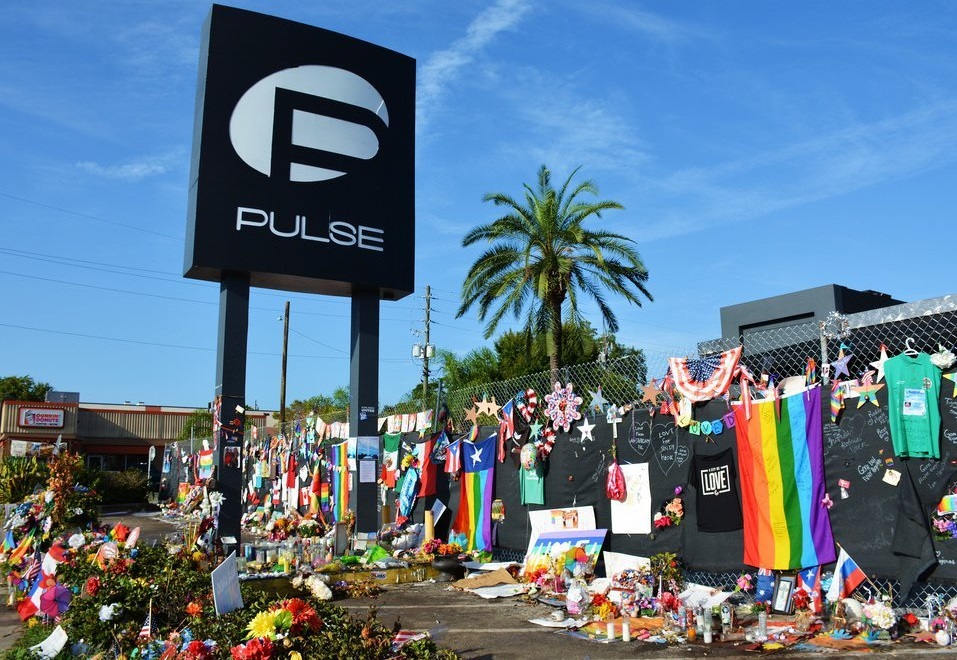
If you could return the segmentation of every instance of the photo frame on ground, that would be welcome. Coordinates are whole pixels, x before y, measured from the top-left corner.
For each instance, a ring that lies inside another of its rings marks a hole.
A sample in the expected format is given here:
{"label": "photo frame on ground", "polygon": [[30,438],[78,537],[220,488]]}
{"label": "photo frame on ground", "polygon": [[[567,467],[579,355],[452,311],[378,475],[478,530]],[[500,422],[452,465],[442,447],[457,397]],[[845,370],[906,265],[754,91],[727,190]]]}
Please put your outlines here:
{"label": "photo frame on ground", "polygon": [[776,613],[787,614],[792,613],[793,607],[793,596],[797,577],[794,575],[780,575],[776,578],[771,601],[772,611]]}

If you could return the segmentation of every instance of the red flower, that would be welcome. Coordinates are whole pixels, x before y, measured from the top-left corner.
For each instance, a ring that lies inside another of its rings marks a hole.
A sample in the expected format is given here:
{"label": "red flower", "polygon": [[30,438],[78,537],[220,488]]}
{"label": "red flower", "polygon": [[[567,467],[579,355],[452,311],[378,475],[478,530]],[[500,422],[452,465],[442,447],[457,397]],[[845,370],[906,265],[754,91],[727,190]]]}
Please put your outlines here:
{"label": "red flower", "polygon": [[186,648],[180,656],[184,660],[208,660],[212,655],[212,651],[203,641],[193,640],[188,644]]}
{"label": "red flower", "polygon": [[202,612],[202,607],[197,601],[192,601],[186,606],[185,610],[187,615],[191,617],[198,617]]}
{"label": "red flower", "polygon": [[96,595],[100,588],[100,579],[96,576],[92,576],[87,579],[85,584],[85,588],[86,592],[90,594],[90,596],[96,596]]}
{"label": "red flower", "polygon": [[284,609],[288,611],[292,614],[293,620],[290,629],[290,633],[294,635],[301,634],[305,629],[314,632],[319,630],[322,626],[322,621],[316,612],[309,604],[302,600],[297,598],[293,598],[282,602],[277,605],[273,610]]}
{"label": "red flower", "polygon": [[233,660],[271,660],[273,649],[273,643],[267,638],[255,638],[244,644],[240,644],[230,649]]}
{"label": "red flower", "polygon": [[808,608],[810,603],[810,597],[807,591],[800,589],[793,594],[793,604],[796,610],[803,610]]}

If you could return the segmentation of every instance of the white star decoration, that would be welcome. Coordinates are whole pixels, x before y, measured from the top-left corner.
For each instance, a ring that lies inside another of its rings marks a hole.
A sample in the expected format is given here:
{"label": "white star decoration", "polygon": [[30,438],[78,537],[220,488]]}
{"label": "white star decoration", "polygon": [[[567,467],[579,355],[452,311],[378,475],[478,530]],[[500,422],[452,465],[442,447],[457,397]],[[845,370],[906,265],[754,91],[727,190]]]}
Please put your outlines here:
{"label": "white star decoration", "polygon": [[878,360],[868,363],[877,370],[877,375],[874,381],[876,383],[884,379],[884,363],[889,359],[887,353],[887,347],[882,343],[880,347],[880,357]]}
{"label": "white star decoration", "polygon": [[473,450],[473,454],[470,457],[474,464],[481,462],[481,455],[483,450],[476,446]]}
{"label": "white star decoration", "polygon": [[594,441],[594,439],[592,435],[592,431],[595,426],[594,424],[590,423],[586,416],[580,424],[579,424],[578,428],[582,435],[580,440],[583,442],[587,439]]}

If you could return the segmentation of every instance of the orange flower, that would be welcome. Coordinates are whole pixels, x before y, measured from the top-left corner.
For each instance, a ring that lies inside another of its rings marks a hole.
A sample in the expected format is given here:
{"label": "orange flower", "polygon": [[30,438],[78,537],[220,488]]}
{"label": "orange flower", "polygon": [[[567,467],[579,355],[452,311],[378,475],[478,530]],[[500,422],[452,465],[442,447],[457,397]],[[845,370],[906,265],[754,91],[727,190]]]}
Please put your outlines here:
{"label": "orange flower", "polygon": [[192,601],[187,605],[185,610],[188,616],[193,617],[198,617],[202,612],[202,607],[197,601]]}

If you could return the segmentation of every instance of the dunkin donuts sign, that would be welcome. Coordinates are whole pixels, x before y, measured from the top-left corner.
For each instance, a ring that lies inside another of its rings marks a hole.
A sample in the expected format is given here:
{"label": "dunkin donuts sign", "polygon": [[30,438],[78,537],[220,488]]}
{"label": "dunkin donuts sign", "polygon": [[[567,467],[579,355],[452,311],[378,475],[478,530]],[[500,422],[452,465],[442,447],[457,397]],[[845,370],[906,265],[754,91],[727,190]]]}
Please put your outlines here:
{"label": "dunkin donuts sign", "polygon": [[21,408],[19,411],[19,427],[26,427],[57,428],[62,428],[64,424],[65,412],[61,409],[39,408]]}

